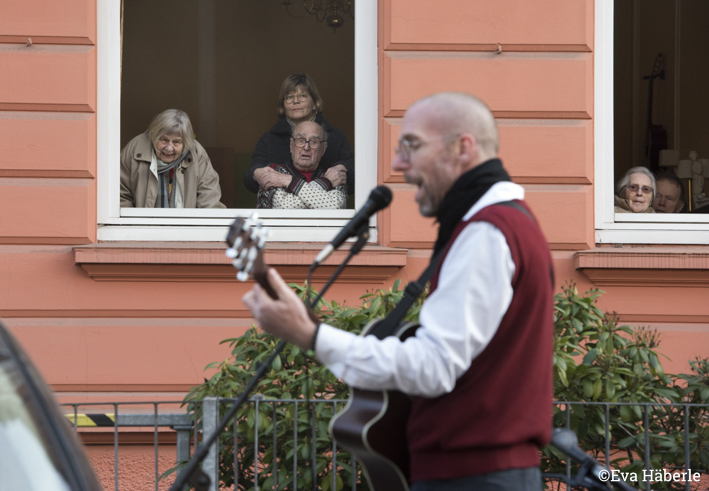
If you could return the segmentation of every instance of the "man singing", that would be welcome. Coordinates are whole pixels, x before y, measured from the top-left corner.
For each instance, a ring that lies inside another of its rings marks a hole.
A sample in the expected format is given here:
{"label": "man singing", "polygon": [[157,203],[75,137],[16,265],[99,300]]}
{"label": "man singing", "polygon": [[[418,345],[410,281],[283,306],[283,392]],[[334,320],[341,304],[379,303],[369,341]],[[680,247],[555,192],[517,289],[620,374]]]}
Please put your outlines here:
{"label": "man singing", "polygon": [[364,389],[396,389],[412,396],[413,406],[407,425],[412,491],[468,490],[485,491],[540,491],[539,449],[550,441],[552,408],[553,286],[552,260],[546,240],[525,203],[523,188],[511,182],[498,157],[498,134],[495,119],[483,101],[464,93],[440,93],[415,102],[406,112],[392,169],[403,173],[407,182],[418,187],[415,197],[422,215],[436,218],[440,226],[433,253],[439,262],[431,282],[430,293],[420,312],[420,329],[404,342],[395,337],[356,336],[325,324],[315,325],[302,303],[272,268],[268,277],[279,297],[274,302],[258,285],[242,299],[264,329],[305,349],[314,349],[320,361],[346,383]]}

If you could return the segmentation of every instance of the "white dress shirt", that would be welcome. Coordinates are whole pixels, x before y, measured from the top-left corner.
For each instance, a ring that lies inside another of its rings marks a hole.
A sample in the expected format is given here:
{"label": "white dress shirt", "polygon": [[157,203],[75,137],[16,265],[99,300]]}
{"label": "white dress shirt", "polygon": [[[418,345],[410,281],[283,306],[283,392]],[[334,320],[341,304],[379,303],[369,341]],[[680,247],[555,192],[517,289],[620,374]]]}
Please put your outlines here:
{"label": "white dress shirt", "polygon": [[[489,344],[510,304],[514,293],[510,282],[516,269],[503,233],[488,222],[475,222],[467,226],[456,239],[442,263],[437,289],[426,299],[419,316],[420,327],[412,337],[403,342],[393,336],[380,341],[373,336],[357,336],[322,323],[317,336],[316,353],[319,359],[338,377],[349,385],[365,389],[396,389],[408,394],[433,397],[452,391],[458,378],[466,372],[473,361]],[[489,189],[464,216],[465,221],[486,206],[515,199],[524,200],[524,189],[513,182],[498,182]]]}

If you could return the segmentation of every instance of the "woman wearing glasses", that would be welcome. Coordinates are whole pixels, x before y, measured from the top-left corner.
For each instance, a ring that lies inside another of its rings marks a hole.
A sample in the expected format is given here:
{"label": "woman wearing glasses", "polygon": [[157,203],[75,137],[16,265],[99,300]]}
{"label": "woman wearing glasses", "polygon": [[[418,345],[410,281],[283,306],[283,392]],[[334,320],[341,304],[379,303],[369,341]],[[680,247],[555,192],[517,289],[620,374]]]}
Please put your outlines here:
{"label": "woman wearing glasses", "polygon": [[320,166],[325,172],[324,177],[332,181],[346,180],[350,194],[354,192],[354,176],[353,155],[349,142],[342,131],[334,127],[323,118],[322,113],[323,102],[313,80],[306,74],[292,74],[285,79],[281,87],[278,100],[278,110],[279,118],[276,124],[260,138],[252,155],[251,166],[244,176],[244,183],[247,189],[255,193],[260,190],[268,190],[274,188],[287,188],[292,177],[277,172],[269,166],[273,164],[285,164],[291,159],[290,140],[293,129],[300,123],[306,121],[313,121],[322,126],[327,134],[327,149],[321,159]]}
{"label": "woman wearing glasses", "polygon": [[622,179],[618,182],[617,189],[617,194],[615,197],[615,213],[654,213],[652,206],[656,192],[656,183],[655,178],[651,172],[645,167],[638,166],[628,170]]}

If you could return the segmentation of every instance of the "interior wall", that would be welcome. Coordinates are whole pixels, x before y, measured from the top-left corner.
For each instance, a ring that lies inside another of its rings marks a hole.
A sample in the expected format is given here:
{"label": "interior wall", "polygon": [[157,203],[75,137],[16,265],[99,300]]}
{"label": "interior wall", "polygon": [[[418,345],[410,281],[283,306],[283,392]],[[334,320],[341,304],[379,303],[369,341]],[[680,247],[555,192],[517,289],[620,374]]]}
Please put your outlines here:
{"label": "interior wall", "polygon": [[709,158],[709,91],[706,86],[709,82],[709,3],[705,0],[681,0],[680,5],[680,17],[682,25],[679,50],[681,71],[679,81],[679,126],[681,131],[678,149],[680,153],[680,158],[687,159],[690,151],[695,150],[700,158]]}
{"label": "interior wall", "polygon": [[697,151],[700,158],[709,158],[709,93],[705,88],[709,73],[709,2],[699,0],[615,0],[615,40],[614,59],[615,81],[615,175],[616,183],[629,167],[644,165],[648,122],[649,82],[642,77],[652,74],[658,53],[663,55],[664,79],[656,78],[653,83],[653,123],[660,126],[667,133],[667,149],[677,149],[681,158],[687,158],[691,150]]}
{"label": "interior wall", "polygon": [[637,129],[634,123],[635,117],[634,112],[635,102],[634,94],[633,48],[634,32],[632,28],[633,24],[633,6],[631,1],[616,1],[614,13],[614,92],[615,96],[614,101],[615,182],[617,182],[627,169],[631,167],[635,159],[633,145],[637,138],[634,134]]}
{"label": "interior wall", "polygon": [[[181,108],[190,115],[198,141],[206,147],[220,176],[224,204],[230,207],[252,207],[256,196],[243,188],[242,178],[250,160],[250,154],[262,134],[275,124],[277,117],[277,98],[281,83],[292,72],[308,73],[315,81],[324,101],[323,116],[345,133],[354,149],[354,20],[345,15],[344,25],[335,32],[324,23],[318,23],[312,15],[306,15],[296,1],[289,9],[304,18],[292,18],[279,0],[178,0],[151,2],[140,0],[125,0],[123,36],[121,120],[121,146],[143,131],[155,115],[168,108]],[[203,26],[214,24],[213,32]]]}

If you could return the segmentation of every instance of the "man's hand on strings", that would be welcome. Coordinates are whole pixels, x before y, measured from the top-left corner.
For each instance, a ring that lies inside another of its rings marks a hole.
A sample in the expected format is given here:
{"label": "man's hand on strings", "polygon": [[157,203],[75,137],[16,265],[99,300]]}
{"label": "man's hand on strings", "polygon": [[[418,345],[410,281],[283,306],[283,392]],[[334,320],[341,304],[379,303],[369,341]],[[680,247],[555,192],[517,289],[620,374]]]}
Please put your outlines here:
{"label": "man's hand on strings", "polygon": [[275,300],[270,297],[266,291],[257,284],[242,297],[242,301],[251,312],[258,325],[264,330],[306,350],[310,349],[317,326],[309,316],[305,306],[295,293],[283,280],[274,268],[269,268],[267,279],[278,298]]}

